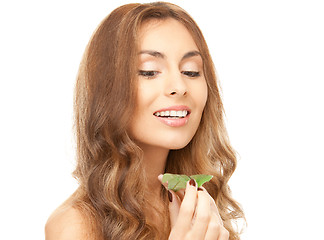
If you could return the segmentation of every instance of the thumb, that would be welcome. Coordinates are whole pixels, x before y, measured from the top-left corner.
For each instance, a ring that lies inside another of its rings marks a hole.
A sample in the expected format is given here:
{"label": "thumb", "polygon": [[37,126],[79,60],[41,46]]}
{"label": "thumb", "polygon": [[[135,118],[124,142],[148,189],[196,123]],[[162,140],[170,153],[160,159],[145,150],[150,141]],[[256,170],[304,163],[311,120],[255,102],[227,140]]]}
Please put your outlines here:
{"label": "thumb", "polygon": [[167,183],[163,183],[162,180],[163,175],[161,173],[158,177],[158,178],[161,183],[165,188],[168,192],[169,206],[169,210],[171,225],[171,229],[175,225],[178,215],[181,203],[181,201],[177,194],[175,194],[172,190],[168,190],[168,188]]}
{"label": "thumb", "polygon": [[180,199],[179,198],[173,191],[169,190],[168,190],[169,208],[170,219],[171,225],[171,229],[174,226],[177,220],[181,203]]}

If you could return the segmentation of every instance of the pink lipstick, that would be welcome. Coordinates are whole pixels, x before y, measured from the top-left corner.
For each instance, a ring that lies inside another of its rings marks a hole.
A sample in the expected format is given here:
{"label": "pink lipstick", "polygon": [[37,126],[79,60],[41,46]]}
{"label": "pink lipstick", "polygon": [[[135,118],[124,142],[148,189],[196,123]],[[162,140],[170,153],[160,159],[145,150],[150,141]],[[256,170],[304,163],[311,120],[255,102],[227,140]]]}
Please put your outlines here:
{"label": "pink lipstick", "polygon": [[161,109],[157,111],[153,114],[158,120],[167,125],[173,127],[179,127],[183,126],[188,122],[190,115],[191,111],[190,108],[184,105],[176,105],[178,106],[173,106]]}

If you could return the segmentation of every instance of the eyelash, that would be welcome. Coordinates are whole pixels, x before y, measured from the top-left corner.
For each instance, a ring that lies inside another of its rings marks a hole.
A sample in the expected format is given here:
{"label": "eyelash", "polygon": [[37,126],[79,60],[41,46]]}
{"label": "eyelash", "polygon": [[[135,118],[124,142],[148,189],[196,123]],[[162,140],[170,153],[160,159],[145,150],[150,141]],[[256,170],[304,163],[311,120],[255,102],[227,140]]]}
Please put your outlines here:
{"label": "eyelash", "polygon": [[142,76],[146,78],[150,78],[148,79],[153,78],[160,72],[156,71],[148,71],[140,70],[138,74],[141,76]]}
{"label": "eyelash", "polygon": [[[148,71],[140,70],[138,74],[141,76],[145,77],[150,79],[155,77],[155,76],[160,73],[157,71]],[[182,71],[181,73],[191,78],[199,77],[200,76],[200,72],[198,71]]]}
{"label": "eyelash", "polygon": [[182,71],[181,73],[187,76],[192,78],[199,77],[200,76],[200,72],[196,71]]}

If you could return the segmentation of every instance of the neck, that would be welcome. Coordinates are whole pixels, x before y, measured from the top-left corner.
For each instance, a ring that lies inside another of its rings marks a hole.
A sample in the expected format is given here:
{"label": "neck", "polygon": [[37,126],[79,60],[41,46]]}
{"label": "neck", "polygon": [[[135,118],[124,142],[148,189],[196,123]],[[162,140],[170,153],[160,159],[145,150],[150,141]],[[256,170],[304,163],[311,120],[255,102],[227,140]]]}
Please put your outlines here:
{"label": "neck", "polygon": [[159,175],[164,173],[168,154],[170,150],[163,148],[159,148],[152,146],[141,146],[142,149],[144,153],[144,166],[150,191],[155,197],[159,197],[161,190],[162,186],[160,180],[159,182],[158,177]]}
{"label": "neck", "polygon": [[[139,144],[144,154],[144,169],[147,179],[147,186],[149,190],[149,194],[146,197],[147,201],[154,205],[155,208],[160,210],[165,208],[165,205],[163,199],[161,199],[161,195],[162,185],[158,178],[159,175],[164,173],[166,164],[167,158],[169,151],[168,149],[159,148],[152,146],[145,145]],[[162,219],[160,215],[154,210],[151,209],[146,213],[148,217],[157,227],[162,225],[163,227],[164,223]]]}

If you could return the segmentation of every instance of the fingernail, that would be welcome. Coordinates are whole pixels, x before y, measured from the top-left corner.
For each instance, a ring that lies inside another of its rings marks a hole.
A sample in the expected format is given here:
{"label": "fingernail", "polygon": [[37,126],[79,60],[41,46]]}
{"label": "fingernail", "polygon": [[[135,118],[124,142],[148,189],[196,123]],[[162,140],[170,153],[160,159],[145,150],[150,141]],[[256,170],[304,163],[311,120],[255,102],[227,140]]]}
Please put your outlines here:
{"label": "fingernail", "polygon": [[199,187],[197,190],[199,191],[203,191],[203,189]]}
{"label": "fingernail", "polygon": [[194,187],[196,187],[196,183],[194,179],[191,179],[189,182],[190,185]]}
{"label": "fingernail", "polygon": [[168,198],[171,203],[173,199],[171,198],[173,198],[172,194],[168,189]]}

